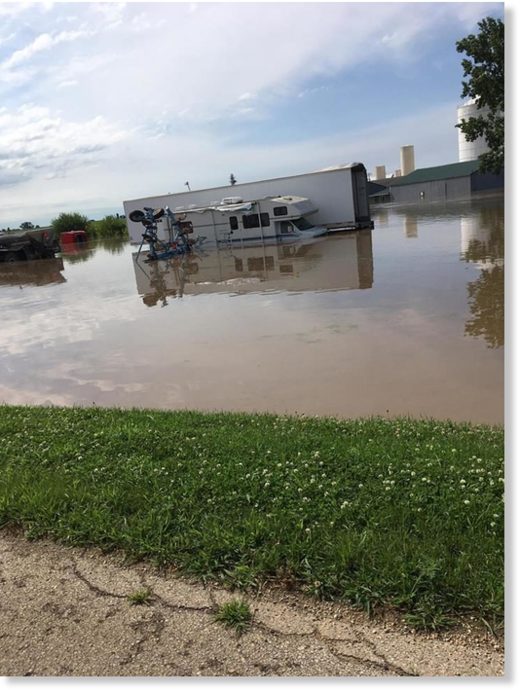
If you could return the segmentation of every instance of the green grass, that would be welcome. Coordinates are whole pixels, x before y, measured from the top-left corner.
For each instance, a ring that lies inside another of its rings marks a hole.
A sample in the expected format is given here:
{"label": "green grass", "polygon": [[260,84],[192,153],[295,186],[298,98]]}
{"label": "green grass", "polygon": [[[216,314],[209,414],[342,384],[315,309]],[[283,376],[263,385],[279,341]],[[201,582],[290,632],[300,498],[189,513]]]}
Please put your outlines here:
{"label": "green grass", "polygon": [[144,604],[148,605],[151,601],[151,597],[152,595],[150,589],[142,589],[129,594],[127,598],[132,605],[140,605]]}
{"label": "green grass", "polygon": [[234,599],[219,606],[214,616],[215,621],[223,623],[227,627],[235,629],[237,633],[241,633],[248,628],[252,620],[252,614],[249,606],[244,600]]}
{"label": "green grass", "polygon": [[0,525],[21,525],[30,537],[48,535],[71,544],[125,550],[130,557],[173,563],[187,573],[245,588],[269,578],[289,582],[321,597],[346,600],[369,610],[382,604],[398,607],[416,626],[437,627],[462,614],[475,613],[496,627],[503,615],[503,429],[446,422],[385,419],[336,420],[267,415],[104,409],[16,407],[2,406],[0,416]]}

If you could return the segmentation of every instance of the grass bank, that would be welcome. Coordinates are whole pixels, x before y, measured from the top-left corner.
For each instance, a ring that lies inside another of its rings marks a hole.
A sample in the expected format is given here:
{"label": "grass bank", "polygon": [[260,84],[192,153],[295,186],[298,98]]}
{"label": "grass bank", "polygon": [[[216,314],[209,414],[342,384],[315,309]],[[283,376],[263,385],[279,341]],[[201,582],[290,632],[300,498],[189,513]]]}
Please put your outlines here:
{"label": "grass bank", "polygon": [[322,597],[345,599],[368,609],[382,604],[400,607],[415,626],[443,626],[454,615],[475,612],[495,627],[503,615],[503,429],[408,419],[364,419],[347,421],[266,415],[104,409],[18,407],[2,406],[0,410],[0,525],[19,524],[33,537],[47,535],[74,544],[123,549],[131,556],[175,564],[188,573],[247,587],[269,577],[302,587]]}

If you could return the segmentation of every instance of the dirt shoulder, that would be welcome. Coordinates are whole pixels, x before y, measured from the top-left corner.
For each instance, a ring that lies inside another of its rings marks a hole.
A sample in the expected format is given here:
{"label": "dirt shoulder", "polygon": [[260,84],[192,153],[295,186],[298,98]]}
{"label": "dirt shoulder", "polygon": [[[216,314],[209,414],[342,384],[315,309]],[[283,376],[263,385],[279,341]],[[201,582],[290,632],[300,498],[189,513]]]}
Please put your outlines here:
{"label": "dirt shoulder", "polygon": [[[2,594],[0,613],[0,676],[424,676],[501,676],[504,671],[503,644],[482,630],[468,627],[446,634],[422,634],[407,630],[396,620],[375,621],[343,605],[318,603],[302,595],[273,590],[257,596],[245,596],[254,614],[251,628],[240,636],[212,619],[218,605],[237,597],[236,593],[181,578],[172,571],[160,571],[145,563],[126,565],[120,555],[103,555],[100,551],[64,547],[48,541],[29,542],[16,532],[0,531],[0,582]],[[132,605],[127,596],[147,588],[151,595],[149,604]]]}

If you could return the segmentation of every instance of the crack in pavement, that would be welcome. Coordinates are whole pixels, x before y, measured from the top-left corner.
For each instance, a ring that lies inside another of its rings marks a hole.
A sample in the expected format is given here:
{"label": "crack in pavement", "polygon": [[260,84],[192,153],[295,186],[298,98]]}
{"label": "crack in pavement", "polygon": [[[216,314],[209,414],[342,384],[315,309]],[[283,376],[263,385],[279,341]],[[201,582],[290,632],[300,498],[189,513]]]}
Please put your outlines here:
{"label": "crack in pavement", "polygon": [[[400,630],[393,632],[351,614],[349,610],[313,607],[303,598],[272,600],[268,594],[234,593],[215,584],[203,585],[180,578],[159,577],[144,564],[126,569],[116,560],[104,558],[101,564],[91,549],[83,553],[47,542],[26,544],[22,539],[0,533],[1,554],[14,556],[1,565],[2,586],[9,606],[0,611],[0,674],[103,675],[331,675],[416,677],[420,675],[501,675],[503,659],[499,644],[491,640],[448,637],[430,646],[427,640]],[[213,616],[222,605],[237,597],[247,602],[253,615],[250,626],[242,635],[215,622]],[[131,589],[147,589],[150,601],[134,609],[129,598]]]}
{"label": "crack in pavement", "polygon": [[120,599],[127,599],[126,595],[117,594],[103,589],[91,583],[88,578],[83,575],[79,570],[75,561],[72,560],[71,570],[76,577],[81,581],[93,592],[100,596],[117,598]]}
{"label": "crack in pavement", "polygon": [[[351,660],[380,669],[386,672],[391,671],[400,676],[415,676],[416,674],[406,670],[388,661],[384,655],[378,652],[375,644],[354,629],[357,639],[327,636],[320,633],[316,626],[310,633],[283,633],[263,623],[257,621],[253,618],[250,625],[250,629],[258,629],[284,639],[296,638],[322,641],[327,647],[331,654],[340,659]],[[218,605],[211,590],[208,594],[212,603],[212,606],[193,606],[182,604],[172,604],[156,593],[149,585],[143,577],[140,582],[150,593],[151,599],[169,609],[178,612],[184,611],[209,613],[216,612]],[[381,661],[377,661],[352,654],[341,653],[332,645],[337,642],[346,643],[359,643],[367,645],[373,653]],[[75,561],[72,561],[72,572],[92,591],[100,596],[127,599],[127,595],[118,594],[101,588],[93,583],[81,573]],[[150,636],[157,636],[156,631],[143,636],[135,645],[136,651],[121,661],[121,665],[126,665],[141,653],[144,645],[148,640]],[[237,649],[244,663],[253,664],[243,654],[237,637]],[[134,629],[141,627],[145,623],[131,624]],[[160,618],[162,622],[161,633],[165,626],[164,618]]]}
{"label": "crack in pavement", "polygon": [[[349,659],[387,671],[391,671],[400,676],[416,676],[416,674],[406,670],[390,662],[380,653],[375,648],[375,644],[356,632],[358,639],[354,639],[337,637],[330,637],[321,633],[317,627],[313,629],[311,633],[299,633],[295,632],[287,633],[283,633],[263,623],[254,623],[254,619],[252,625],[261,630],[275,635],[281,638],[291,638],[308,639],[320,641],[324,643],[332,654],[338,658]],[[368,645],[374,655],[378,657],[382,662],[377,661],[352,654],[348,654],[338,651],[333,645],[337,642],[354,644],[359,643]]]}

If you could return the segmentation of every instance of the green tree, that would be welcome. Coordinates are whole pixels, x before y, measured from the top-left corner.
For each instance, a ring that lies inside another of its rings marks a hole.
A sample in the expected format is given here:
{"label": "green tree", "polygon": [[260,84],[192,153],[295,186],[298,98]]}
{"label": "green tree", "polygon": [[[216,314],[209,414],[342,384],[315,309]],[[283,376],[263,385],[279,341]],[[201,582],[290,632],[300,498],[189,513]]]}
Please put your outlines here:
{"label": "green tree", "polygon": [[462,120],[457,126],[465,135],[468,141],[475,141],[480,135],[484,137],[490,150],[479,157],[481,171],[502,172],[504,165],[504,25],[501,20],[488,17],[478,22],[479,32],[476,36],[472,34],[456,43],[456,48],[459,53],[466,53],[468,57],[462,60],[463,76],[469,78],[462,82],[463,88],[461,96],[474,99],[478,109],[483,111],[481,115]]}
{"label": "green tree", "polygon": [[27,221],[20,224],[20,229],[25,230],[30,230],[35,228],[35,227],[32,222],[29,222]]}
{"label": "green tree", "polygon": [[87,217],[79,213],[66,213],[62,213],[56,218],[51,221],[51,225],[58,237],[60,233],[75,230],[86,230],[89,222]]}
{"label": "green tree", "polygon": [[108,215],[101,220],[95,221],[90,221],[88,227],[88,233],[97,238],[128,239],[128,233],[126,219],[123,217],[112,215]]}

